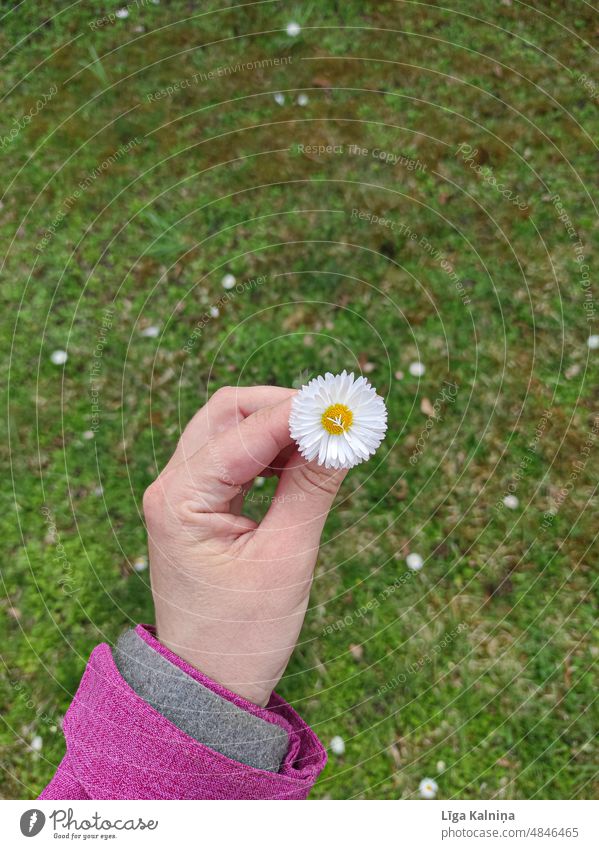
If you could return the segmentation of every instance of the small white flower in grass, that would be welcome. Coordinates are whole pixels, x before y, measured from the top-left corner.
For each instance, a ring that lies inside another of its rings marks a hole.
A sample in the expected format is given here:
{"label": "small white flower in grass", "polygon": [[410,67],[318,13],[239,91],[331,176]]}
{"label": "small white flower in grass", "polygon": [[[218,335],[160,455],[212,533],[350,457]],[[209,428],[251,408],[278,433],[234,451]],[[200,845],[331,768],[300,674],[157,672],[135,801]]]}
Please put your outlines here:
{"label": "small white flower in grass", "polygon": [[434,779],[430,778],[424,778],[419,785],[419,793],[422,799],[434,799],[436,796],[438,791],[438,787],[437,783]]}
{"label": "small white flower in grass", "polygon": [[446,765],[444,761],[441,760],[437,762],[436,767],[438,773],[441,773],[445,771],[446,767]]}
{"label": "small white flower in grass", "polygon": [[274,99],[277,104],[281,106],[285,104],[285,97],[283,93],[279,92],[278,92],[274,94]]}
{"label": "small white flower in grass", "polygon": [[82,435],[83,439],[88,440],[92,440],[95,436],[95,435],[94,431],[90,430],[85,430]]}
{"label": "small white flower in grass", "polygon": [[503,503],[506,508],[514,510],[518,508],[519,504],[519,499],[515,495],[506,495],[503,499]]}
{"label": "small white flower in grass", "polygon": [[120,19],[124,19],[128,18],[129,14],[129,12],[126,8],[122,8],[118,10],[117,10],[115,14],[116,17]]}
{"label": "small white flower in grass", "polygon": [[258,488],[260,488],[264,486],[266,479],[263,477],[259,476],[257,477],[256,477],[254,481],[254,485]]}
{"label": "small white flower in grass", "polygon": [[338,736],[334,736],[330,743],[330,748],[333,754],[338,756],[342,756],[345,752],[345,743],[342,737]]}
{"label": "small white flower in grass", "polygon": [[221,283],[222,287],[227,290],[231,290],[236,285],[236,279],[234,275],[230,273],[228,273],[223,276]]}
{"label": "small white flower in grass", "polygon": [[588,337],[587,343],[590,350],[594,350],[599,349],[599,335],[594,334]]}
{"label": "small white flower in grass", "polygon": [[156,325],[151,325],[144,328],[140,331],[140,336],[147,338],[157,338],[160,333],[160,327]]}
{"label": "small white flower in grass", "polygon": [[142,572],[146,570],[148,565],[147,558],[144,556],[139,556],[134,560],[133,565],[133,569],[137,572]]}
{"label": "small white flower in grass", "polygon": [[290,22],[286,28],[287,35],[291,37],[296,37],[300,34],[301,30],[301,26],[296,22]]}
{"label": "small white flower in grass", "polygon": [[219,317],[220,313],[220,310],[215,306],[211,306],[209,311],[211,318],[215,318]]}
{"label": "small white flower in grass", "polygon": [[50,358],[51,362],[56,365],[62,365],[66,363],[68,358],[67,352],[62,350],[56,350],[51,353]]}
{"label": "small white flower in grass", "polygon": [[34,752],[41,752],[43,745],[43,740],[41,736],[37,735],[32,739],[30,746]]}
{"label": "small white flower in grass", "polygon": [[316,460],[319,465],[334,469],[350,468],[366,460],[375,453],[384,438],[387,428],[387,413],[383,399],[363,376],[356,378],[344,370],[341,374],[335,375],[327,373],[312,380],[299,391],[293,398],[289,423],[291,436],[296,442],[303,457],[309,461]]}
{"label": "small white flower in grass", "polygon": [[302,107],[307,105],[309,101],[308,95],[304,93],[300,93],[297,98],[297,104]]}
{"label": "small white flower in grass", "polygon": [[417,377],[422,377],[425,373],[425,367],[423,363],[417,361],[409,364],[409,372],[412,376]]}
{"label": "small white flower in grass", "polygon": [[415,553],[410,553],[406,558],[406,564],[411,570],[416,571],[421,570],[424,564],[424,560],[419,554]]}

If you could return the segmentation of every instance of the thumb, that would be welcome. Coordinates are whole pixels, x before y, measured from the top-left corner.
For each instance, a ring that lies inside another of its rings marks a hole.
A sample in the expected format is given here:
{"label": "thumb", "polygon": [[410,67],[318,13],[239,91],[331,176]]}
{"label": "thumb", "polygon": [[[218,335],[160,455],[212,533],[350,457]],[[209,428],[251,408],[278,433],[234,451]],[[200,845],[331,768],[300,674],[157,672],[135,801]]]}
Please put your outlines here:
{"label": "thumb", "polygon": [[320,466],[314,461],[307,461],[296,451],[285,465],[271,505],[258,530],[282,532],[294,531],[299,533],[303,542],[317,546],[327,517],[340,486],[347,473],[347,469],[333,470]]}

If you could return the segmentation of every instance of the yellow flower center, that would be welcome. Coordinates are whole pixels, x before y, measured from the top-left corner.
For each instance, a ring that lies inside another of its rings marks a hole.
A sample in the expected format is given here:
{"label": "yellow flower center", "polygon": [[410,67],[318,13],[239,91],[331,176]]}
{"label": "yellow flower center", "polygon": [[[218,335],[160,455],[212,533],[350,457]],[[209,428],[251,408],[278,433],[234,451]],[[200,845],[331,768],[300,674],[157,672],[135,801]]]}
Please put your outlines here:
{"label": "yellow flower center", "polygon": [[322,416],[321,422],[324,429],[329,433],[333,435],[338,435],[348,430],[351,426],[353,422],[353,413],[348,407],[342,404],[333,404],[326,409]]}

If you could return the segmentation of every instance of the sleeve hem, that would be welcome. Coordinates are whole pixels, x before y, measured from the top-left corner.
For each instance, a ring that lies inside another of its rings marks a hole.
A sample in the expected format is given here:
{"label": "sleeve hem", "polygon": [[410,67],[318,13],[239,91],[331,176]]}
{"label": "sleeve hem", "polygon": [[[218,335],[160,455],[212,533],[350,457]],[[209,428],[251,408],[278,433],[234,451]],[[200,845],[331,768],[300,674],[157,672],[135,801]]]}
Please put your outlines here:
{"label": "sleeve hem", "polygon": [[326,751],[315,734],[286,701],[273,692],[267,706],[263,708],[234,693],[206,676],[166,647],[156,638],[154,625],[141,624],[136,627],[135,632],[158,653],[216,694],[257,717],[281,727],[288,734],[290,745],[282,766],[282,771],[293,768],[293,764],[302,756],[302,737],[311,736],[319,748],[320,764],[318,772],[322,771],[327,761]]}
{"label": "sleeve hem", "polygon": [[91,799],[304,799],[326,763],[326,754],[316,735],[280,697],[275,697],[276,718],[291,726],[293,741],[279,773],[273,773],[242,764],[208,748],[184,733],[137,695],[119,673],[108,644],[101,644],[93,652],[77,693],[65,717],[64,728],[67,744],[67,758],[59,770],[68,762],[70,775]]}

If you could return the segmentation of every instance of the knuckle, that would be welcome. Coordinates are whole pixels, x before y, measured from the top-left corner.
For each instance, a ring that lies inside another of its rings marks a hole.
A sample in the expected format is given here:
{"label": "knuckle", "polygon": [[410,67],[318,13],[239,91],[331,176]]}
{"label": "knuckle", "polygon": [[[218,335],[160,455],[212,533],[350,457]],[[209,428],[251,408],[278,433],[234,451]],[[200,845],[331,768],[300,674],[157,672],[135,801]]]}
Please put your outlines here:
{"label": "knuckle", "polygon": [[164,489],[161,480],[157,478],[145,491],[143,497],[143,509],[144,515],[147,521],[153,521],[163,514],[164,506]]}
{"label": "knuckle", "polygon": [[318,493],[330,496],[334,496],[339,487],[339,482],[338,475],[331,474],[331,472],[318,469],[311,465],[305,465],[301,469],[298,475],[298,485],[301,490],[307,494],[316,494]]}
{"label": "knuckle", "polygon": [[235,400],[236,390],[233,386],[225,386],[218,389],[211,397],[210,402],[215,402],[224,405],[229,405]]}

